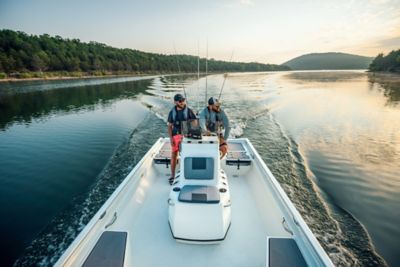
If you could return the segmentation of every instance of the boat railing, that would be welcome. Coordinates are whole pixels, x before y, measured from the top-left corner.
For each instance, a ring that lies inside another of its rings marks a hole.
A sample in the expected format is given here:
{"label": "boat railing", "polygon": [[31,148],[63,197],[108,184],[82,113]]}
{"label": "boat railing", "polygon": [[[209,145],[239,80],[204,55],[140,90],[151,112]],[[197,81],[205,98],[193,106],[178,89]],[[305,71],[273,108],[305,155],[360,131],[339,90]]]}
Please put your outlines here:
{"label": "boat railing", "polygon": [[[264,175],[270,179],[266,180],[271,184],[274,191],[274,195],[281,200],[280,203],[285,207],[282,209],[287,216],[283,218],[282,223],[285,224],[285,223],[289,224],[290,228],[288,232],[292,231],[292,235],[295,239],[296,235],[305,237],[303,238],[297,238],[301,243],[304,238],[308,241],[308,245],[304,244],[308,248],[312,249],[313,253],[307,253],[307,251],[302,251],[312,257],[315,261],[320,263],[321,266],[334,266],[332,262],[326,253],[305,222],[284,191],[256,150],[248,139],[244,137],[244,139],[257,160],[257,164],[260,164],[260,168]],[[283,225],[285,229],[289,227],[284,225]]]}
{"label": "boat railing", "polygon": [[138,171],[148,159],[151,161],[155,151],[161,147],[163,138],[159,138],[156,142],[130,172],[127,176],[98,211],[70,245],[60,258],[56,263],[55,266],[63,266],[67,262],[74,256],[76,257],[75,253],[81,249],[83,249],[88,242],[89,241],[85,239],[92,234],[96,234],[99,229],[104,229],[109,227],[117,220],[118,214],[115,207],[119,204],[117,200],[118,195],[128,188],[128,184],[131,182],[136,183],[140,182],[140,178],[144,177],[144,174],[142,174],[136,179],[132,182],[132,176],[136,175]]}

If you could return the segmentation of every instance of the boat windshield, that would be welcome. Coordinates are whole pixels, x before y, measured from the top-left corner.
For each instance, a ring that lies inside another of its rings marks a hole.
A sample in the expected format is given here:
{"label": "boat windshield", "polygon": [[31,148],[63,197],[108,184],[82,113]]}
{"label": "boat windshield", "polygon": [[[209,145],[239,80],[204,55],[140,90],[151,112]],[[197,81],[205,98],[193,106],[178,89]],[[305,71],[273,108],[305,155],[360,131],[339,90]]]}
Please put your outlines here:
{"label": "boat windshield", "polygon": [[185,137],[187,137],[195,139],[201,139],[201,132],[202,134],[201,128],[199,123],[199,119],[193,119],[189,120],[185,123],[182,124],[182,132]]}

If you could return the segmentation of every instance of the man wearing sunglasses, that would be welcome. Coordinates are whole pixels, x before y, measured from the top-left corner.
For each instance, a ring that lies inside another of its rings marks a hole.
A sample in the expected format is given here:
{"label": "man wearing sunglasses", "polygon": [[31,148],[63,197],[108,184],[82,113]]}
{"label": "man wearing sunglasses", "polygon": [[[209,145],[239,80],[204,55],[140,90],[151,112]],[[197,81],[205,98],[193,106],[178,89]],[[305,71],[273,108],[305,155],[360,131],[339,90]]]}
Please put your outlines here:
{"label": "man wearing sunglasses", "polygon": [[[217,134],[219,138],[219,143],[220,157],[221,159],[226,155],[228,150],[228,146],[226,142],[229,136],[230,130],[229,120],[223,109],[221,108],[221,104],[217,98],[211,97],[208,101],[208,106],[203,109],[200,113],[200,126],[203,132],[207,134],[212,133]],[[224,133],[221,132],[224,130]]]}
{"label": "man wearing sunglasses", "polygon": [[169,113],[168,118],[168,133],[170,140],[172,150],[171,157],[171,176],[169,179],[169,183],[172,185],[175,175],[175,171],[178,153],[180,144],[183,138],[183,131],[182,133],[183,123],[197,118],[191,109],[187,107],[185,99],[181,94],[176,94],[174,97],[174,101],[175,105]]}

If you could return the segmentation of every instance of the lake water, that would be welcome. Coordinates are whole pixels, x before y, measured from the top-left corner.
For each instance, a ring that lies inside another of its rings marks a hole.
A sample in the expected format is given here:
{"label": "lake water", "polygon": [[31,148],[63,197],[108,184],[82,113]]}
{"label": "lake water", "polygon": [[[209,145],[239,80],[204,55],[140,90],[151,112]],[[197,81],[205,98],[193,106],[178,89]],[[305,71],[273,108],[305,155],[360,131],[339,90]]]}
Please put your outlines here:
{"label": "lake water", "polygon": [[[228,74],[223,93],[223,105],[233,125],[232,137],[241,136],[250,139],[334,262],[337,266],[381,266],[387,264],[395,267],[400,261],[400,125],[400,76],[366,74],[362,71],[322,71],[317,72],[242,73]],[[165,77],[113,78],[87,80],[11,83],[0,83],[0,196],[1,266],[41,265],[46,266],[53,264],[74,238],[144,154],[160,136],[166,136],[166,116],[172,105],[172,96],[186,87],[190,107],[198,110],[204,106],[206,77],[184,76],[163,76]],[[208,96],[217,96],[224,79],[223,75],[211,75],[207,77]]]}

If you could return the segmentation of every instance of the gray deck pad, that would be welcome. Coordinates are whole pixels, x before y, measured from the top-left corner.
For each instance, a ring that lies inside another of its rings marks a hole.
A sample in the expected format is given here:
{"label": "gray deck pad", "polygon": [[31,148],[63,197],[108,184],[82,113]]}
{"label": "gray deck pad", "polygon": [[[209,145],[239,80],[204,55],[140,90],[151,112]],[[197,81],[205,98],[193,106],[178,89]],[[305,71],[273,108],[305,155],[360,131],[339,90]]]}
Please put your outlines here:
{"label": "gray deck pad", "polygon": [[182,202],[195,203],[199,203],[214,204],[219,203],[220,199],[220,195],[217,187],[213,186],[202,186],[190,185],[186,185],[181,189],[178,200]]}
{"label": "gray deck pad", "polygon": [[124,261],[125,251],[127,236],[127,232],[106,231],[102,233],[102,234],[94,247],[82,266],[85,267],[111,267],[109,266],[121,267],[124,265]]}
{"label": "gray deck pad", "polygon": [[290,238],[269,238],[269,265],[267,266],[274,267],[307,267],[307,265],[300,250],[299,249],[294,239]]}

